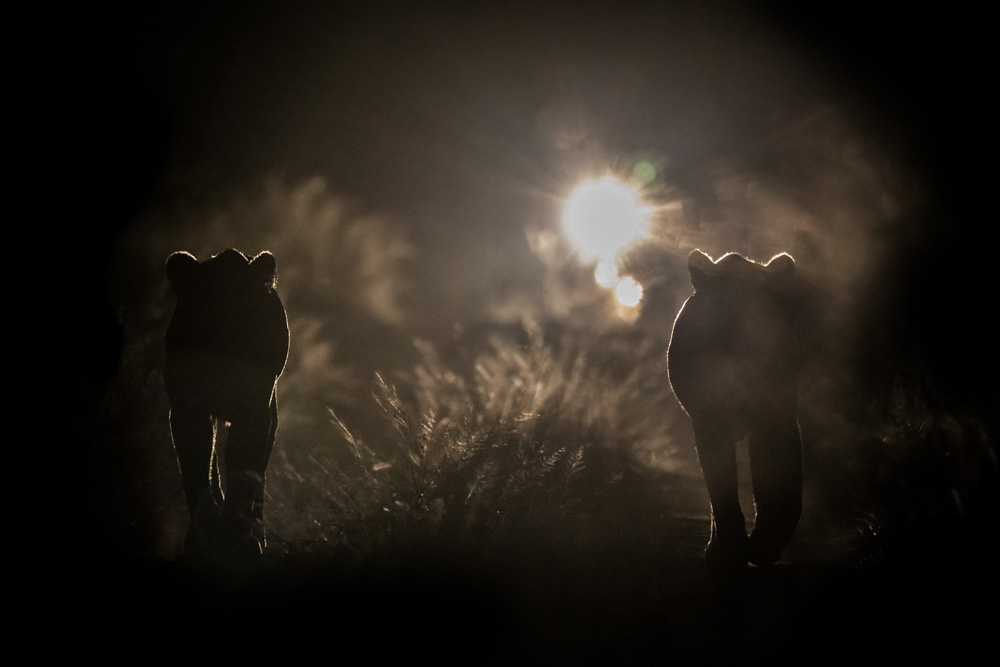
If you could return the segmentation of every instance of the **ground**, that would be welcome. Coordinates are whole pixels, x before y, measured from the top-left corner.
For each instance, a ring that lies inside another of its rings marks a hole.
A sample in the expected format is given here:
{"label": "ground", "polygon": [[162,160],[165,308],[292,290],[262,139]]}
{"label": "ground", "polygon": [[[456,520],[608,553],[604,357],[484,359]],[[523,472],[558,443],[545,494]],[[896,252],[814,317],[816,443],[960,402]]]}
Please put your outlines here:
{"label": "ground", "polygon": [[[209,573],[191,568],[184,560],[140,559],[99,563],[113,578],[93,577],[75,583],[83,588],[77,600],[113,600],[101,622],[124,633],[154,642],[168,653],[191,642],[211,654],[230,657],[323,660],[429,660],[435,663],[535,664],[635,664],[651,659],[709,665],[720,659],[758,657],[780,664],[816,655],[855,656],[859,653],[886,659],[919,653],[921,632],[934,630],[927,641],[948,643],[941,630],[961,631],[970,647],[983,640],[986,617],[976,612],[957,613],[970,572],[950,571],[956,589],[945,588],[941,571],[926,572],[918,586],[910,571],[860,567],[850,550],[859,548],[849,531],[838,533],[806,517],[785,561],[775,566],[748,569],[743,576],[727,580],[710,579],[701,560],[709,525],[702,483],[696,476],[646,475],[622,480],[619,493],[576,526],[565,526],[549,540],[509,545],[486,556],[441,544],[412,551],[402,550],[364,561],[324,546],[271,542],[268,565],[253,573]],[[177,614],[188,614],[195,631],[177,630]],[[905,628],[907,640],[895,636]]]}

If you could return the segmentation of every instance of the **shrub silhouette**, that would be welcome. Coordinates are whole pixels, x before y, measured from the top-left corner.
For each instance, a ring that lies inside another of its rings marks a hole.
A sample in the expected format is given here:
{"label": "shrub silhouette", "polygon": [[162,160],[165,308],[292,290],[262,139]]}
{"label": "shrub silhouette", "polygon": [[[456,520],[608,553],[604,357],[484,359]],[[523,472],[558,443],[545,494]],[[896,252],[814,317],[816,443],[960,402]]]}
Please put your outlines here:
{"label": "shrub silhouette", "polygon": [[556,334],[556,340],[548,340],[543,329],[529,324],[524,339],[492,334],[483,345],[461,341],[443,354],[427,341],[415,341],[422,359],[409,373],[375,375],[371,401],[383,428],[363,429],[331,407],[330,413],[336,447],[318,448],[307,457],[287,447],[278,448],[272,497],[284,538],[294,542],[310,534],[359,554],[372,554],[398,545],[421,545],[443,540],[470,548],[519,543],[541,543],[553,537],[553,524],[566,528],[571,516],[580,517],[601,504],[603,494],[616,492],[618,479],[633,461],[640,466],[667,464],[674,462],[664,443],[670,443],[672,422],[650,406],[666,404],[669,390],[656,380],[662,376],[654,361],[663,353],[652,341],[617,334],[596,338],[573,331]]}

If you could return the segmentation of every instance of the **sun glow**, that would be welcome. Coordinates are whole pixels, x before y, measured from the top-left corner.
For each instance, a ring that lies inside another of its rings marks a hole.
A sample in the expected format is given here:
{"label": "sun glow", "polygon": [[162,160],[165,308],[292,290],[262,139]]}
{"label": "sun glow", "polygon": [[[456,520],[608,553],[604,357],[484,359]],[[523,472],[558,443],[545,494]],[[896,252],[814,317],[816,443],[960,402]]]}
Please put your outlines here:
{"label": "sun glow", "polygon": [[633,278],[619,276],[616,264],[622,250],[646,236],[649,209],[643,205],[636,190],[609,175],[600,179],[583,183],[572,193],[567,202],[564,214],[565,229],[583,257],[590,260],[597,259],[598,263],[595,272],[595,280],[604,287],[613,288],[620,303],[627,306],[636,306],[641,299],[642,287]]}
{"label": "sun glow", "polygon": [[564,219],[566,230],[582,253],[589,258],[612,259],[624,248],[645,234],[648,211],[641,203],[636,191],[613,177],[608,176],[597,180],[584,183],[577,188],[568,199]]}

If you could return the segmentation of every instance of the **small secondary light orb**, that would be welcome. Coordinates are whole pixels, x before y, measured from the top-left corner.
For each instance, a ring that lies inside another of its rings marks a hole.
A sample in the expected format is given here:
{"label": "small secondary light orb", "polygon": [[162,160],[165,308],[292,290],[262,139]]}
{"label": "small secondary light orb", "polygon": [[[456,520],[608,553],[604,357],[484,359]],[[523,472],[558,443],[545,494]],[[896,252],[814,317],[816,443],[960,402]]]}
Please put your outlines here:
{"label": "small secondary light orb", "polygon": [[594,275],[596,282],[603,287],[610,288],[614,287],[620,279],[617,267],[613,259],[601,259],[598,264],[595,270]]}
{"label": "small secondary light orb", "polygon": [[634,166],[632,171],[633,175],[643,183],[647,185],[655,180],[657,174],[656,169],[649,161],[640,161]]}
{"label": "small secondary light orb", "polygon": [[618,301],[624,306],[633,307],[638,305],[641,300],[643,293],[642,285],[637,282],[631,277],[624,277],[619,280],[615,288],[615,294]]}
{"label": "small secondary light orb", "polygon": [[636,191],[613,177],[609,176],[597,180],[584,183],[575,190],[567,202],[564,217],[566,230],[583,255],[591,258],[612,259],[625,247],[645,234],[645,228],[648,211],[641,203]]}

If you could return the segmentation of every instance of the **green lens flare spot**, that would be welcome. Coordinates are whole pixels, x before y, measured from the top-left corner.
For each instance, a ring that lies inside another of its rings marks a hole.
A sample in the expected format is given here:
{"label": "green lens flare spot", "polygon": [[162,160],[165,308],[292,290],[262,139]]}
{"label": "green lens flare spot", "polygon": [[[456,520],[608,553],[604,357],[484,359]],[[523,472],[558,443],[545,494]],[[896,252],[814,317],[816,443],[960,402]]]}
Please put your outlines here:
{"label": "green lens flare spot", "polygon": [[646,161],[641,161],[634,165],[632,172],[635,178],[647,185],[655,180],[656,176],[656,169],[652,164]]}

